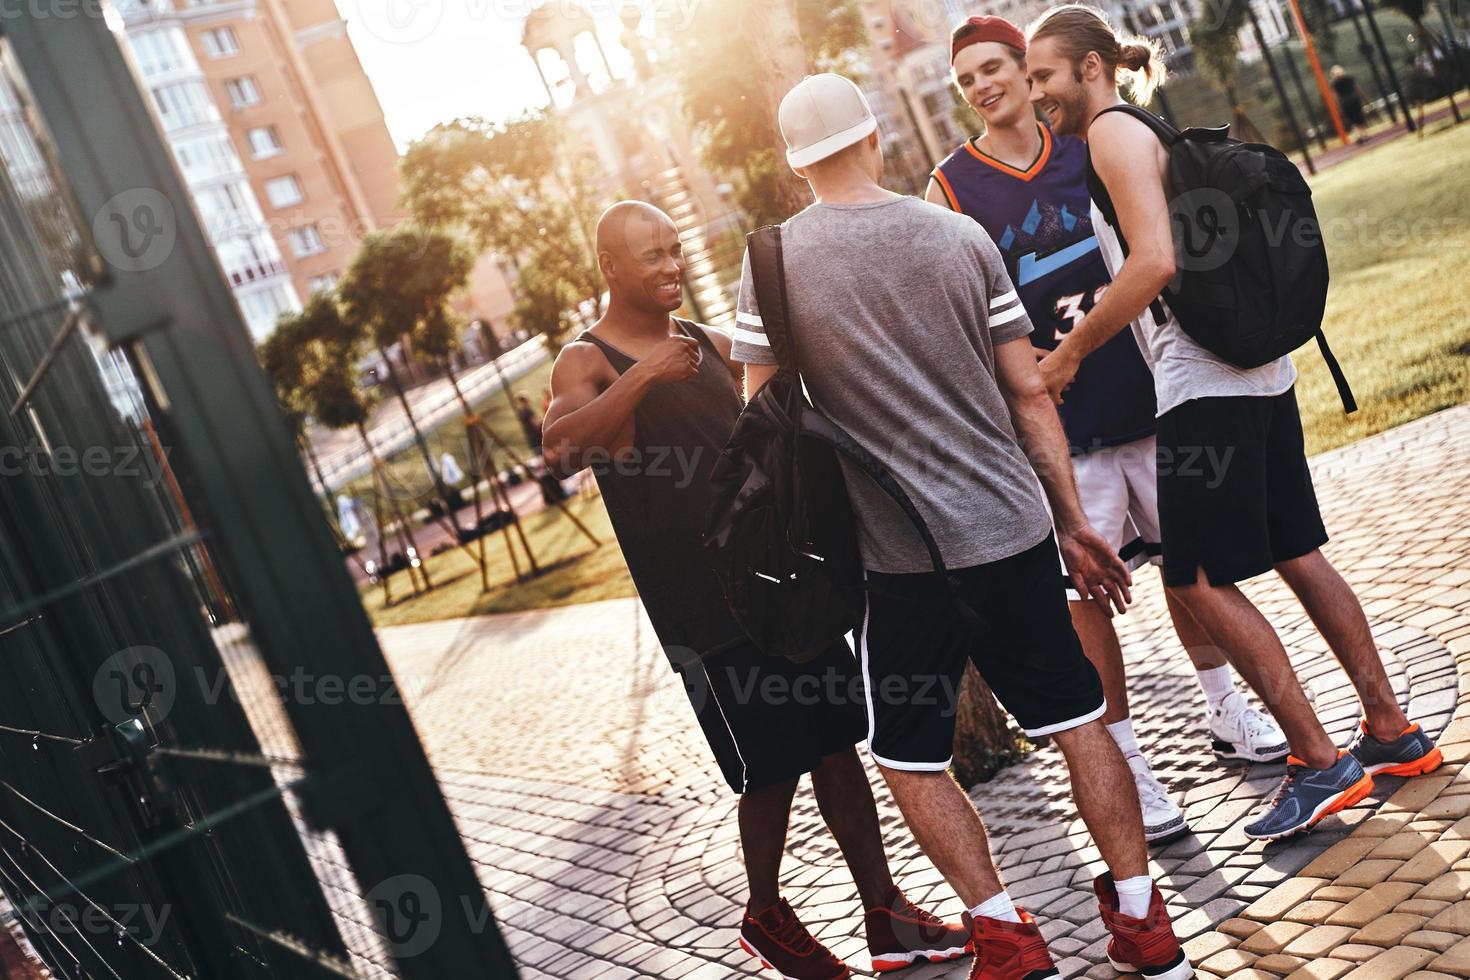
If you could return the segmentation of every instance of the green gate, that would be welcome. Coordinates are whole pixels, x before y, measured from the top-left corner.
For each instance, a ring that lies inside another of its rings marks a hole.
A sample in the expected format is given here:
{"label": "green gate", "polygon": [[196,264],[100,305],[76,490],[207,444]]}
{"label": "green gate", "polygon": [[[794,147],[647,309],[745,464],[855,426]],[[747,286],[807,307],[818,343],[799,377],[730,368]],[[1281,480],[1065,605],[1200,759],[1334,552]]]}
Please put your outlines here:
{"label": "green gate", "polygon": [[467,855],[286,431],[227,286],[115,41],[96,2],[11,5],[0,18],[0,140],[13,166],[0,168],[0,889],[55,975],[70,978],[286,978],[307,977],[514,978],[515,971]]}

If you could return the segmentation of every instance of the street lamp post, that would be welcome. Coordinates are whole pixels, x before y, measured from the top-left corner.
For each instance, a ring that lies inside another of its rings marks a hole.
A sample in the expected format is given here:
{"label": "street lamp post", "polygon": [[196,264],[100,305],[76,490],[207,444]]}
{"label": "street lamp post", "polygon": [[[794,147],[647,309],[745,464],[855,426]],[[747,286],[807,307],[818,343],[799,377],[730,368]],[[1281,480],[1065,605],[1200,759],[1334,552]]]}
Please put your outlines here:
{"label": "street lamp post", "polygon": [[1374,86],[1388,111],[1392,122],[1397,122],[1397,113],[1392,91],[1386,84],[1378,68],[1374,50],[1363,27],[1354,0],[1349,0],[1344,5],[1359,40],[1358,51],[1366,62],[1373,79]]}
{"label": "street lamp post", "polygon": [[1369,27],[1384,63],[1385,69],[1404,116],[1408,132],[1415,132],[1418,128],[1412,117],[1409,106],[1393,66],[1393,62],[1374,15],[1369,0],[1359,0]]}
{"label": "street lamp post", "polygon": [[1321,150],[1325,151],[1327,147],[1324,129],[1312,104],[1300,73],[1288,44],[1284,46],[1283,56],[1288,72],[1292,79],[1293,84],[1302,103],[1307,122],[1312,132],[1316,136]]}
{"label": "street lamp post", "polygon": [[1245,8],[1253,33],[1260,48],[1289,126],[1310,173],[1315,174],[1316,168],[1309,151],[1308,145],[1292,109],[1278,70],[1270,53],[1253,4],[1247,1]]}
{"label": "street lamp post", "polygon": [[1320,61],[1312,35],[1300,5],[1300,0],[1288,0],[1298,32],[1302,40],[1306,54],[1325,107],[1338,136],[1344,146],[1349,145],[1350,141],[1342,120],[1338,105],[1330,90],[1321,66]]}

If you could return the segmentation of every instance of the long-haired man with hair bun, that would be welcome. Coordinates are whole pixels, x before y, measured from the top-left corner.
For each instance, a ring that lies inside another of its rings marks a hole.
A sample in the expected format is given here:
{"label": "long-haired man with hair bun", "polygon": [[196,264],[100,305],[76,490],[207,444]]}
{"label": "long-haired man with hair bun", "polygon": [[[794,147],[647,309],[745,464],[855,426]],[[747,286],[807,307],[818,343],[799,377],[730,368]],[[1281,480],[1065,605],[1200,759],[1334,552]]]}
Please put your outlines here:
{"label": "long-haired man with hair bun", "polygon": [[[1359,600],[1319,549],[1328,540],[1311,481],[1294,389],[1296,370],[1288,355],[1249,370],[1229,363],[1191,339],[1161,296],[1177,272],[1169,203],[1168,150],[1147,122],[1122,109],[1121,80],[1134,103],[1145,104],[1165,74],[1156,43],[1118,34],[1096,8],[1073,4],[1049,10],[1030,27],[1027,66],[1033,85],[1031,96],[1055,129],[1087,140],[1093,223],[1114,283],[1040,367],[1054,397],[1067,387],[1083,360],[1130,324],[1153,375],[1158,414],[1158,494],[1166,585],[1273,711],[1292,750],[1282,787],[1263,814],[1244,829],[1249,838],[1270,840],[1297,833],[1371,793],[1374,774],[1417,775],[1438,767],[1442,756],[1428,736],[1405,716],[1391,687]],[[1339,750],[1319,721],[1272,626],[1236,584],[1273,569],[1282,576],[1345,669],[1363,705],[1363,722],[1349,750]],[[1186,462],[1214,459],[1213,467]]]}
{"label": "long-haired man with hair bun", "polygon": [[[1018,26],[997,16],[974,16],[954,28],[951,41],[953,76],[958,90],[985,125],[982,134],[960,146],[934,170],[925,199],[974,218],[995,241],[1035,328],[1029,339],[1039,358],[1053,349],[1105,293],[1110,279],[1092,224],[1086,177],[1087,148],[1076,136],[1056,134],[1036,118],[1025,68],[1026,37]],[[1114,336],[1081,367],[1059,407],[1083,510],[1129,565],[1162,564],[1156,485],[1155,401],[1151,376],[1131,332]],[[1146,837],[1152,842],[1164,842],[1188,832],[1185,816],[1155,776],[1133,727],[1122,650],[1114,624],[1097,603],[1069,589],[1071,619],[1087,655],[1102,677],[1108,707],[1103,719],[1129,763],[1143,809]],[[1206,727],[1219,757],[1254,762],[1279,762],[1288,752],[1280,729],[1239,694],[1230,667],[1181,604],[1171,596],[1167,604],[1180,642],[1192,660],[1206,701]]]}

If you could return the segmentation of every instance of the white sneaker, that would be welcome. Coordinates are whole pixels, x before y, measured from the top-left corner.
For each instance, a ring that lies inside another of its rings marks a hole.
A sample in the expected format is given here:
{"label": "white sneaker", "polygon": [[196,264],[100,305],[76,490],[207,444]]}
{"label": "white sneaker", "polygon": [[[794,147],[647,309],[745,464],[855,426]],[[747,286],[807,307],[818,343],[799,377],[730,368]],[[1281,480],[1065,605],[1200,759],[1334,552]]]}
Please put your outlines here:
{"label": "white sneaker", "polygon": [[1142,810],[1145,838],[1151,843],[1174,839],[1184,834],[1188,829],[1183,813],[1170,797],[1164,787],[1155,777],[1147,760],[1141,755],[1133,755],[1126,758],[1133,775]]}
{"label": "white sneaker", "polygon": [[1214,752],[1220,759],[1232,759],[1258,763],[1282,762],[1290,752],[1285,735],[1269,716],[1253,708],[1239,692],[1231,692],[1220,705],[1209,712],[1208,723]]}

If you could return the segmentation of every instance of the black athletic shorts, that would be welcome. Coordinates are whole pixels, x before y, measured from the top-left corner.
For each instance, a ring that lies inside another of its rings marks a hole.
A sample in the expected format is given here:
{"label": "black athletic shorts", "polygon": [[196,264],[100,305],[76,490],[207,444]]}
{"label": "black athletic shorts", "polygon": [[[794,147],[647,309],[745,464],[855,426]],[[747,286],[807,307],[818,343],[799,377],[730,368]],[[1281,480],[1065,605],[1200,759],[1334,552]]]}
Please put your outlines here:
{"label": "black athletic shorts", "polygon": [[[966,660],[973,662],[1000,702],[1031,738],[1037,738],[1080,726],[1104,715],[1105,702],[1099,674],[1086,657],[1072,625],[1054,536],[1050,532],[1040,543],[1012,557],[950,573],[958,583],[953,599],[928,574],[867,574],[870,590],[859,646],[869,726],[869,749],[875,761],[888,768],[911,771],[943,771],[951,764],[960,685]],[[956,609],[956,598],[976,613],[985,627],[980,632]]]}
{"label": "black athletic shorts", "polygon": [[866,718],[853,654],[845,640],[838,640],[822,656],[802,665],[759,653],[752,643],[744,642],[700,658],[666,649],[684,683],[689,699],[722,773],[734,792],[740,793],[787,781],[816,769],[824,756],[851,747],[865,736]]}
{"label": "black athletic shorts", "polygon": [[1306,457],[1295,389],[1276,396],[1211,397],[1189,401],[1163,414],[1158,421],[1158,493],[1165,582],[1169,585],[1193,585],[1202,566],[1211,585],[1235,583],[1266,572],[1276,564],[1308,554],[1328,542]]}

